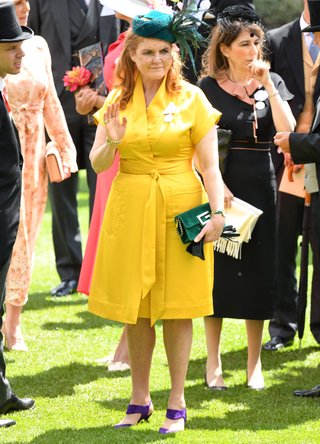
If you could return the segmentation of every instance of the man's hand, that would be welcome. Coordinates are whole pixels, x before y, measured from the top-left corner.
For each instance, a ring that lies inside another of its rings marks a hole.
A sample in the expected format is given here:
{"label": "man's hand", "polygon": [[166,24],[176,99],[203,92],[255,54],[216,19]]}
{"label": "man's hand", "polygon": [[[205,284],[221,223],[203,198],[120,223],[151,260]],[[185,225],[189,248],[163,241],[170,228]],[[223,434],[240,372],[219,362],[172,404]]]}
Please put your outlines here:
{"label": "man's hand", "polygon": [[93,109],[95,106],[97,102],[98,92],[91,89],[89,85],[84,85],[86,86],[81,87],[79,91],[75,94],[76,107],[76,111],[80,114],[82,115],[86,115],[90,113]]}

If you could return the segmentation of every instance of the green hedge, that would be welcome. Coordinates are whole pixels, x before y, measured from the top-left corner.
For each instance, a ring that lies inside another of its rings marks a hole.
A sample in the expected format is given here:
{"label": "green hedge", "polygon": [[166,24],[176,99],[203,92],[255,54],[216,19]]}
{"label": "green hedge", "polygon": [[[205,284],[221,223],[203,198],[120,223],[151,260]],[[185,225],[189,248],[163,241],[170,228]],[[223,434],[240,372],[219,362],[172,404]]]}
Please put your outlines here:
{"label": "green hedge", "polygon": [[254,0],[255,7],[257,12],[261,15],[263,25],[268,29],[272,29],[283,25],[284,24],[292,21],[299,17],[304,7],[304,3],[303,0]]}

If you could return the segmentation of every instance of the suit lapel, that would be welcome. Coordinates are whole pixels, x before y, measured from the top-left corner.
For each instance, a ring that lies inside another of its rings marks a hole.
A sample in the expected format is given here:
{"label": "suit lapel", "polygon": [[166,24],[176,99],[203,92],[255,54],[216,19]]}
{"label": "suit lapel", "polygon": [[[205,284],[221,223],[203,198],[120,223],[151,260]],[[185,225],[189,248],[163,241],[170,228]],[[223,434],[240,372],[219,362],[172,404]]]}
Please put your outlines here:
{"label": "suit lapel", "polygon": [[77,42],[77,43],[80,42],[86,38],[96,26],[98,21],[98,15],[99,13],[98,8],[96,2],[93,0],[90,3],[84,24],[84,25],[78,37]]}
{"label": "suit lapel", "polygon": [[317,101],[316,107],[311,126],[310,133],[314,133],[318,126],[319,126],[320,122],[320,96]]}
{"label": "suit lapel", "polygon": [[[104,55],[107,55],[109,45],[115,41],[120,33],[120,21],[113,16],[115,15],[107,16],[101,16],[102,6],[99,1],[97,7],[99,18],[98,16],[99,26],[99,39],[103,45]],[[91,0],[96,2],[98,0]]]}
{"label": "suit lapel", "polygon": [[302,38],[300,29],[299,18],[293,25],[289,34],[287,38],[284,38],[284,48],[287,55],[287,59],[291,69],[292,74],[295,79],[298,86],[304,98],[305,97],[304,82],[304,74],[302,58],[301,57],[301,62],[297,63],[297,54],[302,54]]}
{"label": "suit lapel", "polygon": [[66,0],[55,0],[53,1],[49,1],[49,4],[53,18],[53,21],[57,29],[57,34],[61,41],[64,50],[69,60],[71,57],[71,44],[69,14],[68,5]]}
{"label": "suit lapel", "polygon": [[316,62],[318,65],[318,72],[313,95],[314,101],[315,103],[315,98],[319,97],[320,93],[320,75],[319,60],[319,56]]}

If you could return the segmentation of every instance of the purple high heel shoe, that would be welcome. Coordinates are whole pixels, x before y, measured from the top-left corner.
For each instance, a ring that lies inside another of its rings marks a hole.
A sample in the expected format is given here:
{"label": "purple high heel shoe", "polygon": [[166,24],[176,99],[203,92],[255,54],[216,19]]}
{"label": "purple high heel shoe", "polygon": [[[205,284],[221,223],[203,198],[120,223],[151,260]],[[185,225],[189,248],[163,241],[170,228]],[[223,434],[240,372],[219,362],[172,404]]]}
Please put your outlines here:
{"label": "purple high heel shoe", "polygon": [[152,403],[151,399],[149,405],[141,405],[143,406],[137,405],[132,405],[130,404],[127,409],[126,414],[130,414],[141,413],[141,417],[140,418],[137,422],[136,424],[118,424],[113,427],[115,428],[128,427],[133,426],[139,423],[144,420],[148,420],[152,414],[152,411],[149,415],[149,409]]}
{"label": "purple high heel shoe", "polygon": [[[186,408],[181,410],[167,409],[166,416],[169,419],[173,420],[183,418],[185,423],[187,422]],[[179,430],[160,428],[159,431],[160,434],[175,433],[182,431],[180,430]]]}

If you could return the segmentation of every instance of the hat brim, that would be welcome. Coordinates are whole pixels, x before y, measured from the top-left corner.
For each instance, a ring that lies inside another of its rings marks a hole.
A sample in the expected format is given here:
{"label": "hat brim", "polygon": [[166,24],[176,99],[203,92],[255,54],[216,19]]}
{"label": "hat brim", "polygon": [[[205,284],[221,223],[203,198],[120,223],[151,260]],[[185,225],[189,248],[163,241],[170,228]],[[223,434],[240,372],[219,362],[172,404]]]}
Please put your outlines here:
{"label": "hat brim", "polygon": [[30,28],[25,26],[21,26],[22,32],[21,34],[16,37],[12,39],[8,39],[0,38],[0,43],[14,42],[18,42],[26,40],[32,37],[34,34],[33,30]]}
{"label": "hat brim", "polygon": [[310,25],[305,28],[300,31],[302,32],[319,32],[320,30],[320,24],[318,25]]}
{"label": "hat brim", "polygon": [[145,0],[139,1],[137,2],[142,4],[141,5],[129,0],[122,0],[117,2],[114,0],[100,0],[101,4],[109,7],[119,13],[128,17],[133,18],[137,15],[143,15],[149,12],[150,8]]}

